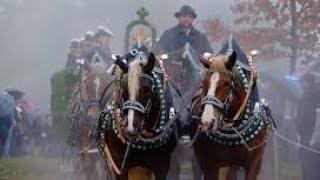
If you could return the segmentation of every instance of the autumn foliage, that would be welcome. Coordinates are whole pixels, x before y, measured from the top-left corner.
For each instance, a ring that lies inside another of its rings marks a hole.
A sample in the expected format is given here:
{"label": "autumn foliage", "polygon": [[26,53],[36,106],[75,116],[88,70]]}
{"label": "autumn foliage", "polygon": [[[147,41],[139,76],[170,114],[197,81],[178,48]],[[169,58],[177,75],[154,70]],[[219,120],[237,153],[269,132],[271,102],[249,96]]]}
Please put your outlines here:
{"label": "autumn foliage", "polygon": [[206,20],[203,25],[209,37],[214,41],[220,41],[227,38],[228,34],[232,31],[243,46],[247,49],[253,49],[251,48],[261,49],[265,55],[269,57],[280,56],[288,56],[291,60],[290,70],[293,74],[298,60],[309,59],[318,59],[320,54],[320,18],[319,14],[320,10],[320,0],[235,0],[234,4],[232,5],[231,10],[236,17],[232,27],[226,28],[218,19]]}

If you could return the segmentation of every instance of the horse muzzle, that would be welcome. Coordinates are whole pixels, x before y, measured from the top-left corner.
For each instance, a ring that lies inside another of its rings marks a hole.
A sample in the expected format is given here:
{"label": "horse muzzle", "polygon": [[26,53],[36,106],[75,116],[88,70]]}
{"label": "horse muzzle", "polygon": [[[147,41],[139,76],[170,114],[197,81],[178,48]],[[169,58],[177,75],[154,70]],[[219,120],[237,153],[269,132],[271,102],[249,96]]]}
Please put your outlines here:
{"label": "horse muzzle", "polygon": [[215,124],[216,120],[213,119],[212,121],[201,121],[201,123],[199,127],[201,131],[202,132],[203,132],[208,134],[209,132],[213,132],[213,133],[217,131],[217,126]]}

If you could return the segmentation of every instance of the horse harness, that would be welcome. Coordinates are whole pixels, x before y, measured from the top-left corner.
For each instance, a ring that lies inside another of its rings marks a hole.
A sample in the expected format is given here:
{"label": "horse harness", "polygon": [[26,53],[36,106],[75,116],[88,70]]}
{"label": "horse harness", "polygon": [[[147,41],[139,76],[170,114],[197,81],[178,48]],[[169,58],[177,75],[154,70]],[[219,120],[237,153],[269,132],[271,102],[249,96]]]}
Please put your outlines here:
{"label": "horse harness", "polygon": [[[209,132],[208,137],[216,143],[223,145],[232,146],[237,146],[244,145],[248,148],[247,142],[255,138],[262,129],[264,125],[269,125],[269,119],[270,115],[267,110],[269,109],[267,106],[262,104],[260,111],[257,116],[253,116],[253,107],[253,103],[252,99],[248,100],[245,105],[245,109],[241,112],[242,116],[240,119],[227,119],[227,114],[233,98],[235,90],[237,87],[236,82],[232,81],[230,90],[226,100],[223,102],[216,97],[212,96],[202,96],[201,90],[193,100],[191,107],[191,112],[189,115],[190,121],[196,121],[201,119],[198,115],[192,114],[192,110],[195,107],[196,103],[200,103],[201,105],[210,104],[224,111],[221,114],[217,132]],[[250,88],[254,88],[250,84],[244,71],[247,70],[238,64],[236,64],[235,72],[239,74],[242,86],[243,86],[248,94]],[[192,146],[195,142],[200,132],[199,128],[198,128],[192,140]],[[227,123],[231,123],[233,125],[228,128],[222,126]]]}
{"label": "horse harness", "polygon": [[[101,115],[99,119],[98,140],[100,153],[102,154],[107,161],[109,166],[118,174],[121,174],[125,165],[128,154],[131,148],[138,150],[143,151],[151,150],[159,148],[167,144],[172,136],[174,132],[175,123],[175,119],[173,107],[167,107],[167,101],[163,87],[165,82],[163,80],[162,74],[158,72],[153,71],[151,75],[147,74],[141,74],[141,78],[149,79],[153,84],[153,91],[156,92],[160,99],[160,110],[161,108],[159,126],[154,129],[155,135],[150,138],[145,138],[141,136],[127,140],[122,137],[122,131],[117,118],[117,114],[116,99],[111,103]],[[127,147],[123,158],[120,166],[115,162],[113,158],[110,150],[105,140],[105,136],[107,131],[113,131],[117,136]],[[123,99],[119,99],[120,103],[119,102],[120,117],[124,110],[133,110],[143,114],[145,122],[149,118],[149,114],[151,106],[151,100],[149,99],[146,106],[142,105],[140,102],[131,100],[123,101]],[[118,76],[118,82],[120,79]]]}

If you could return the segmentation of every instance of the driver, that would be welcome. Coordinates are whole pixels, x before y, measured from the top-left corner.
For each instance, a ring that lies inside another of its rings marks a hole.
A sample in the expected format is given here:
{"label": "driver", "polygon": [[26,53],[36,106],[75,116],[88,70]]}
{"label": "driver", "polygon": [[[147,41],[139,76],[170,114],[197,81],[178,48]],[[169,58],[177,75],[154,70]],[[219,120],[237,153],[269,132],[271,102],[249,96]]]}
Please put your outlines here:
{"label": "driver", "polygon": [[165,53],[169,53],[180,49],[185,46],[186,43],[188,43],[196,50],[198,54],[202,54],[206,52],[214,53],[210,43],[205,35],[195,28],[193,26],[193,22],[197,16],[197,15],[192,7],[185,5],[181,7],[180,11],[175,13],[175,17],[176,17],[178,21],[178,25],[170,29],[165,31],[160,38],[158,46],[160,52]]}

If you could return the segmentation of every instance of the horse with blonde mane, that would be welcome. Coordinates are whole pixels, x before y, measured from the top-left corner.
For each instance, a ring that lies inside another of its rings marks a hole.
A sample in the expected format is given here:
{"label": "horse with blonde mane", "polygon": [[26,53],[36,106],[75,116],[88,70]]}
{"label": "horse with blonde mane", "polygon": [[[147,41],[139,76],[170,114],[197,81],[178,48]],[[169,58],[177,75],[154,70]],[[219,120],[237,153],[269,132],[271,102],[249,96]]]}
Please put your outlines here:
{"label": "horse with blonde mane", "polygon": [[167,85],[164,76],[160,71],[153,70],[157,59],[152,52],[148,57],[140,52],[134,56],[133,60],[129,62],[118,55],[115,64],[117,64],[115,85],[113,97],[113,102],[108,105],[101,116],[99,124],[99,136],[98,140],[100,147],[101,154],[103,155],[108,166],[114,173],[117,180],[153,179],[160,180],[165,180],[169,167],[172,152],[176,144],[175,129],[174,111],[173,107],[168,104],[169,99]]}

